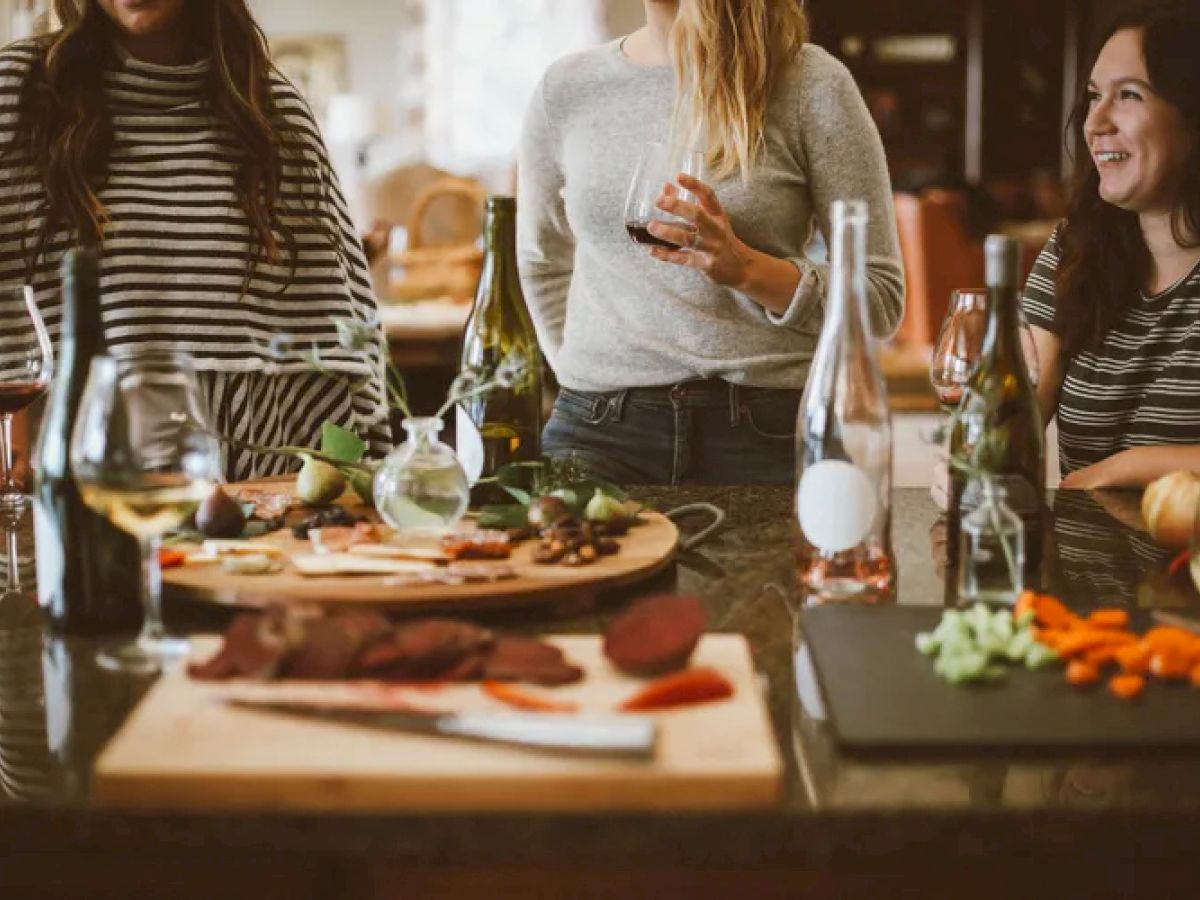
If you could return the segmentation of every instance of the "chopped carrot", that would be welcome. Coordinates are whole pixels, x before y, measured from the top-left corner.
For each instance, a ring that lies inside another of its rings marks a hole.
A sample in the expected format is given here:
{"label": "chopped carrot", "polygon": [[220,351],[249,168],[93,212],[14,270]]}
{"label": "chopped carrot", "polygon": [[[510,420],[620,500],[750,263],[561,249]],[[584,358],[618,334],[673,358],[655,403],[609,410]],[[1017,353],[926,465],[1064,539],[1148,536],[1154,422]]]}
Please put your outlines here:
{"label": "chopped carrot", "polygon": [[1200,645],[1200,639],[1191,632],[1184,629],[1172,626],[1157,626],[1146,632],[1143,638],[1148,644],[1156,650],[1166,647],[1171,647],[1183,650],[1188,650],[1194,646]]}
{"label": "chopped carrot", "polygon": [[1190,551],[1185,549],[1176,556],[1169,564],[1167,570],[1167,576],[1173,577],[1185,568],[1188,563],[1190,556]]}
{"label": "chopped carrot", "polygon": [[1150,661],[1153,651],[1149,644],[1143,641],[1117,648],[1115,655],[1116,662],[1123,672],[1127,674],[1146,674],[1149,670]]}
{"label": "chopped carrot", "polygon": [[164,569],[182,566],[186,562],[187,554],[182,550],[167,548],[160,548],[158,552],[158,559],[160,567]]}
{"label": "chopped carrot", "polygon": [[1034,610],[1038,621],[1049,628],[1065,628],[1072,627],[1080,618],[1073,613],[1059,600],[1051,595],[1038,594],[1033,601]]}
{"label": "chopped carrot", "polygon": [[1068,657],[1076,656],[1098,647],[1111,646],[1118,646],[1136,643],[1137,637],[1129,633],[1105,630],[1091,630],[1079,628],[1070,632],[1059,639],[1055,648],[1061,656]]}
{"label": "chopped carrot", "polygon": [[1145,686],[1145,680],[1141,675],[1127,674],[1113,676],[1109,681],[1109,691],[1122,700],[1130,700],[1140,695]]}
{"label": "chopped carrot", "polygon": [[1037,596],[1036,592],[1030,589],[1025,589],[1020,594],[1014,606],[1013,613],[1014,619],[1019,618],[1028,612],[1032,612],[1036,615],[1035,601]]}
{"label": "chopped carrot", "polygon": [[1151,658],[1149,666],[1151,673],[1160,678],[1171,680],[1181,680],[1188,677],[1192,668],[1192,659],[1182,651],[1169,647],[1165,647],[1156,651]]}
{"label": "chopped carrot", "polygon": [[1200,663],[1192,669],[1190,677],[1191,684],[1195,687],[1200,688]]}
{"label": "chopped carrot", "polygon": [[526,711],[571,713],[579,711],[577,704],[549,698],[533,693],[509,683],[490,680],[484,680],[481,686],[483,691],[494,699],[513,707]]}
{"label": "chopped carrot", "polygon": [[1100,672],[1097,667],[1083,660],[1072,660],[1068,665],[1066,671],[1066,678],[1069,683],[1075,686],[1085,686],[1093,684],[1099,680]]}
{"label": "chopped carrot", "polygon": [[725,699],[733,694],[733,686],[720,672],[710,668],[691,668],[655,679],[619,705],[622,711],[649,711],[696,703]]}
{"label": "chopped carrot", "polygon": [[1129,624],[1129,616],[1126,610],[1116,608],[1101,608],[1091,612],[1087,618],[1086,624],[1093,627],[1104,629],[1126,629]]}
{"label": "chopped carrot", "polygon": [[1122,648],[1121,646],[1109,645],[1105,645],[1096,647],[1085,652],[1080,659],[1086,663],[1101,669],[1109,664],[1117,661],[1117,654]]}

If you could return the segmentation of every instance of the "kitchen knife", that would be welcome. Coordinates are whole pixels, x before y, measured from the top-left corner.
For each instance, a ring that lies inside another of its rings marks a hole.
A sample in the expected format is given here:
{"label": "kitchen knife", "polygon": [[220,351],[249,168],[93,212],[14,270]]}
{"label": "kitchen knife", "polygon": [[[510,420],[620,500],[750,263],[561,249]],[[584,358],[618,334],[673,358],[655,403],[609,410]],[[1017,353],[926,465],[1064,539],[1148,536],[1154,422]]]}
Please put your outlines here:
{"label": "kitchen knife", "polygon": [[650,758],[654,755],[657,736],[657,725],[651,718],[632,716],[594,716],[542,713],[436,713],[411,710],[373,710],[356,707],[237,697],[226,700],[232,705],[241,708],[388,731],[455,737],[582,755],[612,755],[633,758]]}

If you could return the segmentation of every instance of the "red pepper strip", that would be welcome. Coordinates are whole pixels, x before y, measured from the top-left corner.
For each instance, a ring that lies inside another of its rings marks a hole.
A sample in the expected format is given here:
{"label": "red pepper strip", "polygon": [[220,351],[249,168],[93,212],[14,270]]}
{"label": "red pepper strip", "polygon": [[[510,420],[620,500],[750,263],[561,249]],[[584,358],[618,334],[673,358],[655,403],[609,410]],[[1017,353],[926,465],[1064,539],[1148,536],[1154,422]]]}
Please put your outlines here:
{"label": "red pepper strip", "polygon": [[1168,567],[1167,571],[1168,577],[1173,577],[1185,568],[1188,562],[1190,554],[1190,550],[1185,550],[1172,560]]}
{"label": "red pepper strip", "polygon": [[577,704],[547,698],[529,692],[509,683],[488,680],[482,682],[482,690],[493,698],[512,707],[526,711],[570,713],[578,712]]}
{"label": "red pepper strip", "polygon": [[710,668],[692,668],[661,677],[651,682],[621,704],[619,708],[624,711],[646,711],[670,708],[676,706],[719,700],[730,697],[734,691],[733,685],[720,672]]}
{"label": "red pepper strip", "polygon": [[187,554],[181,550],[166,548],[161,548],[158,552],[159,567],[163,569],[181,566],[186,562]]}

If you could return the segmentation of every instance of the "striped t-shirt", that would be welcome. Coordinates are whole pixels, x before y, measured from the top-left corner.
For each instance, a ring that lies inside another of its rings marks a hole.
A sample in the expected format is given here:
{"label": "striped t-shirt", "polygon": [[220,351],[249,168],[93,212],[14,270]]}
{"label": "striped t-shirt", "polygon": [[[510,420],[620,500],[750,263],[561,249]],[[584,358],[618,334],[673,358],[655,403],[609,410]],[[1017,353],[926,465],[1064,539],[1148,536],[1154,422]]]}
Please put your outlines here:
{"label": "striped t-shirt", "polygon": [[[1104,338],[1098,350],[1083,350],[1067,361],[1057,412],[1060,464],[1063,475],[1135,446],[1200,443],[1200,263],[1164,293],[1142,298]],[[1030,324],[1054,332],[1054,280],[1060,256],[1056,233],[1040,254],[1024,289],[1023,308]]]}
{"label": "striped t-shirt", "polygon": [[[110,351],[116,356],[139,348],[179,351],[192,357],[216,427],[234,440],[225,445],[225,473],[231,479],[278,473],[292,461],[239,450],[239,443],[315,445],[321,423],[328,418],[380,443],[386,439],[382,339],[376,327],[363,349],[341,347],[335,318],[377,323],[378,315],[363,254],[310,110],[294,88],[279,75],[271,75],[273,103],[291,126],[281,190],[285,220],[293,229],[297,246],[294,273],[287,249],[277,263],[259,258],[247,283],[247,254],[253,236],[234,187],[241,150],[233,133],[210,112],[204,100],[208,61],[169,67],[141,62],[116,47],[104,79],[113,135],[107,175],[97,192],[109,215],[101,248],[102,321]],[[44,191],[20,141],[13,143],[20,89],[42,49],[27,40],[0,50],[0,148],[14,148],[0,157],[0,282],[30,282],[51,335],[57,343],[60,323],[59,268],[63,255],[78,239],[64,226],[51,236],[43,253],[31,261],[44,215]],[[331,375],[315,373],[308,357],[316,349]],[[350,383],[364,383],[363,389],[351,392]]]}

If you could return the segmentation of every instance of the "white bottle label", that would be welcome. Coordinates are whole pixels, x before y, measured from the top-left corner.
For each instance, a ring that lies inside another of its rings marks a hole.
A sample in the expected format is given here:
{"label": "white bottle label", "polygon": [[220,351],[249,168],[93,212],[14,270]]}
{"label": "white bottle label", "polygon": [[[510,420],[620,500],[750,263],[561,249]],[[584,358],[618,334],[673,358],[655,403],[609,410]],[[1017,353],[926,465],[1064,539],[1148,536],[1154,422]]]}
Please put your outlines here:
{"label": "white bottle label", "polygon": [[872,483],[861,470],[844,460],[823,460],[807,468],[801,478],[797,496],[797,512],[800,526],[806,538],[822,552],[840,552],[857,546],[869,533],[878,512],[878,503]]}
{"label": "white bottle label", "polygon": [[456,408],[456,430],[455,434],[456,452],[467,476],[469,483],[474,485],[481,475],[484,467],[485,455],[482,437],[479,429],[460,404]]}

